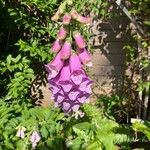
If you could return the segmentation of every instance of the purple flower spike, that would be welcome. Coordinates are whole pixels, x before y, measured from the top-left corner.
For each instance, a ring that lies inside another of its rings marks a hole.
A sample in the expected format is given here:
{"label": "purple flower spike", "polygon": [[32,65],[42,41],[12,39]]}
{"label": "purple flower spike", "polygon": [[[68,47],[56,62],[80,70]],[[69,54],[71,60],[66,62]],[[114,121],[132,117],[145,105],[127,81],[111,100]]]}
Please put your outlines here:
{"label": "purple flower spike", "polygon": [[65,39],[67,35],[67,32],[65,28],[63,27],[61,27],[57,35],[57,38],[61,40]]}
{"label": "purple flower spike", "polygon": [[49,79],[51,79],[57,76],[59,72],[62,68],[64,64],[64,62],[60,57],[60,52],[59,52],[54,59],[54,60],[46,65],[45,66],[45,67],[47,71],[48,73],[49,71]]}
{"label": "purple flower spike", "polygon": [[82,49],[78,48],[77,50],[79,58],[80,58],[81,62],[85,65],[89,67],[92,67],[91,57],[88,51],[84,48]]}
{"label": "purple flower spike", "polygon": [[85,48],[86,45],[84,40],[80,33],[76,33],[74,36],[75,41],[77,46],[80,48]]}
{"label": "purple flower spike", "polygon": [[70,62],[71,76],[71,80],[75,83],[73,84],[79,85],[81,83],[84,76],[84,72],[82,68],[80,67],[82,67],[81,64],[81,63],[78,56],[76,55],[72,55],[70,58]]}
{"label": "purple flower spike", "polygon": [[40,140],[41,138],[38,132],[36,131],[34,131],[31,136],[30,139],[30,140],[32,143],[32,148],[35,148],[37,144]]}
{"label": "purple flower spike", "polygon": [[61,40],[60,39],[56,39],[53,44],[52,47],[52,52],[56,53],[59,52],[59,51],[61,48],[63,44]]}
{"label": "purple flower spike", "polygon": [[81,23],[86,24],[91,23],[91,18],[82,16],[80,15],[78,15],[77,19],[76,17],[77,21],[79,21]]}
{"label": "purple flower spike", "polygon": [[71,17],[67,12],[63,17],[63,24],[66,25],[70,24],[71,18]]}
{"label": "purple flower spike", "polygon": [[71,46],[71,42],[70,44],[67,40],[62,47],[61,52],[60,50],[61,59],[65,60],[69,58],[71,54],[71,48],[72,50]]}

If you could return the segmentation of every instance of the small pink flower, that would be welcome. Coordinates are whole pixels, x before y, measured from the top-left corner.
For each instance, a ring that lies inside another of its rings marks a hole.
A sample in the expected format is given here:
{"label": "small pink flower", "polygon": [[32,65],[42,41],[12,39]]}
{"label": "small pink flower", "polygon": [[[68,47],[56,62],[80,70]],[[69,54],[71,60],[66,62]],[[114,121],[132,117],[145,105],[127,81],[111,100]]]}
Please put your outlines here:
{"label": "small pink flower", "polygon": [[70,13],[72,18],[75,19],[77,19],[79,15],[75,9],[72,9]]}
{"label": "small pink flower", "polygon": [[78,55],[80,59],[83,64],[89,67],[92,67],[91,57],[89,52],[84,48],[82,49],[78,48],[77,51]]}
{"label": "small pink flower", "polygon": [[79,21],[81,23],[86,24],[91,23],[91,18],[82,16],[80,15],[78,15],[77,19],[76,17],[77,21]]}
{"label": "small pink flower", "polygon": [[60,17],[60,11],[58,10],[51,18],[52,21],[57,21]]}
{"label": "small pink flower", "polygon": [[67,12],[63,17],[63,24],[66,25],[70,24],[71,18],[71,17]]}
{"label": "small pink flower", "polygon": [[80,33],[76,33],[74,36],[75,41],[77,46],[79,47],[77,48],[85,48],[86,45],[84,40]]}
{"label": "small pink flower", "polygon": [[62,68],[64,64],[64,62],[60,57],[60,51],[55,57],[53,61],[45,65],[45,67],[47,71],[49,74],[49,80],[57,76],[59,72]]}
{"label": "small pink flower", "polygon": [[65,28],[64,27],[60,27],[60,29],[57,35],[57,38],[61,40],[65,39],[67,35],[67,32]]}
{"label": "small pink flower", "polygon": [[51,50],[52,48],[52,52],[56,53],[59,52],[59,51],[61,48],[63,44],[63,43],[60,39],[56,39],[53,44]]}
{"label": "small pink flower", "polygon": [[71,48],[72,50],[71,43],[67,41],[63,44],[63,45],[60,51],[60,53],[61,59],[65,60],[69,58],[71,54]]}

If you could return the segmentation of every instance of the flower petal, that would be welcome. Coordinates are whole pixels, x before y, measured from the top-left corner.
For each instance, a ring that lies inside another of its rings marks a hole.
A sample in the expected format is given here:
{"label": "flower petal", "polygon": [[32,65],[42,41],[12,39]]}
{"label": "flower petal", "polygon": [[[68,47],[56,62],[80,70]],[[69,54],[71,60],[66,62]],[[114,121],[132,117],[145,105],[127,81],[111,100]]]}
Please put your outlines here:
{"label": "flower petal", "polygon": [[80,33],[76,33],[75,35],[74,33],[74,38],[77,46],[80,48],[85,48],[86,45],[84,40]]}

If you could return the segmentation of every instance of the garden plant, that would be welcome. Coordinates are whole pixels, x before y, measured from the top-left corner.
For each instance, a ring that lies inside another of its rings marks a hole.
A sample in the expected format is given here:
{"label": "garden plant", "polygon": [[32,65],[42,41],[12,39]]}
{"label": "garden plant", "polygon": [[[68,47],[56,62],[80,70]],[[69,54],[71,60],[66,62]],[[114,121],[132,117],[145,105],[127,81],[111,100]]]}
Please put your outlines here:
{"label": "garden plant", "polygon": [[[149,95],[150,83],[148,79],[149,75],[147,71],[150,65],[150,60],[148,50],[150,47],[150,25],[149,8],[150,4],[149,0],[127,0],[122,3],[128,8],[131,15],[135,17],[138,25],[142,29],[142,33],[137,30],[136,33],[131,33],[135,42],[140,44],[141,51],[129,44],[124,47],[126,55],[126,68],[131,71],[131,74],[126,76],[126,87],[120,95],[102,95],[98,96],[94,104],[90,102],[90,95],[92,95],[92,89],[93,81],[87,71],[92,67],[91,56],[94,51],[92,46],[89,42],[92,35],[90,31],[93,19],[97,20],[97,17],[103,21],[107,21],[116,16],[109,8],[116,5],[115,1],[105,0],[21,0],[17,1],[5,0],[0,0],[0,150],[29,150],[33,149],[42,150],[98,150],[117,150],[122,149],[129,150],[135,148],[143,148],[150,142],[150,124],[149,120],[144,120],[133,123],[126,121],[130,119],[130,113],[135,113],[135,102],[138,101],[138,95],[144,92],[145,95]],[[44,107],[37,105],[35,101],[37,96],[32,94],[32,89],[36,92],[41,84],[47,84],[52,94],[50,106]],[[38,86],[35,90],[34,82]]]}

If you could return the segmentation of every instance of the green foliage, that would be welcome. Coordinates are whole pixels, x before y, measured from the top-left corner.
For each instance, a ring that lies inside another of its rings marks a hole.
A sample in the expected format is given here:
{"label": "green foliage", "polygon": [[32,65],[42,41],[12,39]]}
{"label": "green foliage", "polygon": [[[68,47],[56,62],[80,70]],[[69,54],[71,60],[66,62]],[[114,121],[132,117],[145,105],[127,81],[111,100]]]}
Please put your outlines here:
{"label": "green foliage", "polygon": [[[92,150],[104,150],[102,149],[111,150],[116,149],[116,145],[131,141],[132,139],[131,130],[122,127],[117,123],[104,117],[102,113],[99,109],[94,106],[90,105],[84,105],[83,109],[85,113],[85,118],[82,119],[81,122],[76,122],[72,120],[72,125],[71,127],[69,123],[66,129],[70,132],[68,136],[67,143],[66,143],[69,148],[73,150],[85,149]],[[70,134],[71,132],[71,136]]]}
{"label": "green foliage", "polygon": [[[0,135],[1,133],[0,140],[0,148],[3,149],[8,149],[25,150],[30,149],[31,145],[30,141],[29,141],[31,133],[35,130],[40,132],[40,135],[42,139],[39,144],[39,146],[43,144],[47,146],[47,148],[51,147],[52,149],[54,148],[55,149],[56,148],[54,142],[57,142],[57,146],[58,145],[63,141],[62,137],[63,133],[61,133],[62,129],[62,125],[60,121],[63,117],[64,119],[64,114],[59,112],[59,110],[50,108],[42,108],[38,107],[32,108],[29,109],[25,106],[20,107],[19,105],[13,105],[10,107],[5,103],[1,101],[0,104]],[[26,129],[25,134],[25,138],[23,139],[18,138],[16,135],[18,128],[19,127],[25,127]],[[50,141],[51,139],[51,143],[50,145]]]}
{"label": "green foliage", "polygon": [[150,140],[150,123],[146,121],[147,122],[134,122],[132,125],[133,130],[137,132],[135,133],[143,133],[147,138],[149,142]]}

